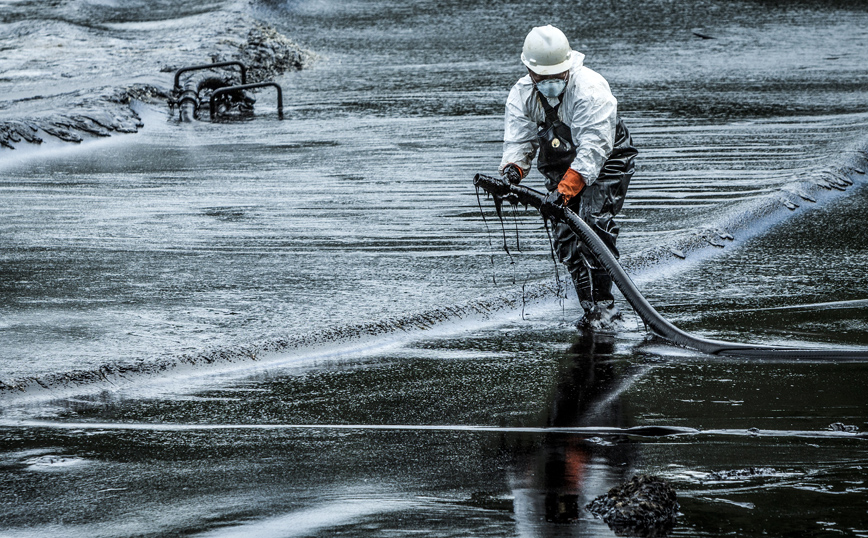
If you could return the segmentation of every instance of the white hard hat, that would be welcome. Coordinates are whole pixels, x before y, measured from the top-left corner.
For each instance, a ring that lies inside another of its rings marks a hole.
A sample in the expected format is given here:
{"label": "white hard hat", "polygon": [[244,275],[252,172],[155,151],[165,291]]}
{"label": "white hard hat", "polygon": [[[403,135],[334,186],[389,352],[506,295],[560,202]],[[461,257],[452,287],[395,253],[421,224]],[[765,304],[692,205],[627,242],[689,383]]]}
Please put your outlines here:
{"label": "white hard hat", "polygon": [[550,25],[532,28],[525,40],[520,60],[533,72],[540,75],[550,75],[564,72],[570,68],[575,52],[570,47],[568,40],[562,31]]}

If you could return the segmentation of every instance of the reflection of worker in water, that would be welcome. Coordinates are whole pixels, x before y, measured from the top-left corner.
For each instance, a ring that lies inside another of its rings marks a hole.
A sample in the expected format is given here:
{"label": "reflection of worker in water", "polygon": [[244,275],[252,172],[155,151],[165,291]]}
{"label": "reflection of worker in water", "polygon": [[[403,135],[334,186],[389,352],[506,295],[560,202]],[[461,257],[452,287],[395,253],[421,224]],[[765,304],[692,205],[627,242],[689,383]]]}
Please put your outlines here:
{"label": "reflection of worker in water", "polygon": [[[632,458],[632,447],[628,444],[597,440],[593,441],[568,433],[551,433],[544,437],[541,445],[522,455],[513,484],[514,507],[517,524],[522,535],[561,535],[563,530],[559,525],[548,525],[580,522],[589,519],[584,507],[591,499],[585,496],[605,488],[600,483],[618,482],[624,478],[621,474],[629,472],[628,465]],[[611,339],[602,341],[598,338],[584,337],[569,350],[567,368],[562,375],[551,400],[545,425],[550,428],[589,426],[623,426],[616,392],[621,384],[610,359],[613,348]]]}
{"label": "reflection of worker in water", "polygon": [[[500,170],[510,183],[517,184],[528,174],[535,155],[539,151],[537,167],[544,176],[549,194],[541,210],[545,216],[553,205],[569,207],[588,223],[617,256],[615,245],[619,229],[613,218],[621,209],[633,171],[633,160],[637,152],[626,128],[617,115],[617,102],[603,77],[583,65],[584,54],[572,50],[565,35],[556,27],[535,27],[526,37],[521,58],[529,72],[514,85],[507,100],[505,121],[504,150]],[[621,317],[612,297],[612,280],[564,222],[554,224],[556,250],[560,260],[568,267],[585,314],[579,321],[580,328],[599,331],[612,331]]]}

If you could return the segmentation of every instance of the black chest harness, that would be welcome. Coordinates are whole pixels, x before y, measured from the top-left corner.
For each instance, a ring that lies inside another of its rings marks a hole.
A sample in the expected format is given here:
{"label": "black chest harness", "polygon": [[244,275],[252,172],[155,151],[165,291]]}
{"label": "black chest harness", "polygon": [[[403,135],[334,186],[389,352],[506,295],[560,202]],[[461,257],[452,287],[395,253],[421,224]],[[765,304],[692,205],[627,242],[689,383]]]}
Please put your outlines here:
{"label": "black chest harness", "polygon": [[[558,119],[558,112],[562,101],[552,108],[547,99],[536,90],[536,96],[545,112],[545,118],[537,134],[539,145],[538,169],[546,179],[545,186],[550,191],[556,189],[565,172],[569,169],[577,154],[577,149],[571,137],[571,128]],[[620,117],[616,117],[614,144],[613,149],[600,171],[600,177],[623,178],[623,174],[627,172],[632,176],[633,159],[638,153],[632,144],[632,138]],[[622,190],[627,191],[628,176]],[[625,192],[620,195],[622,200]]]}
{"label": "black chest harness", "polygon": [[562,101],[552,108],[547,99],[536,90],[536,96],[545,111],[545,121],[540,126],[537,136],[539,143],[538,170],[546,177],[546,188],[551,191],[555,189],[575,158],[577,151],[571,136],[571,128],[558,119],[558,111]]}

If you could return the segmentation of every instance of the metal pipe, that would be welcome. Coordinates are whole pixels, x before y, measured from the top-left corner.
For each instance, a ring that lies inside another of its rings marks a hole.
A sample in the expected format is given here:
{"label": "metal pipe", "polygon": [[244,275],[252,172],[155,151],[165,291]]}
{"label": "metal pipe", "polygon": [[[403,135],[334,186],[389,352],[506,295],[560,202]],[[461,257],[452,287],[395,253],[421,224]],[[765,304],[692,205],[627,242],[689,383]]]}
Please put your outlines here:
{"label": "metal pipe", "polygon": [[246,78],[247,68],[240,61],[226,61],[228,62],[223,62],[184,67],[177,71],[174,78],[174,91],[180,91],[180,77],[183,73],[191,71],[215,68],[231,66],[235,65],[239,67],[241,72],[241,83],[246,85]]}
{"label": "metal pipe", "polygon": [[210,118],[213,122],[215,108],[216,98],[223,94],[235,91],[240,91],[264,87],[274,87],[277,91],[277,102],[278,114],[281,119],[283,118],[283,104],[282,89],[276,82],[260,82],[262,83],[245,84],[220,88],[214,91],[211,95],[209,105]]}
{"label": "metal pipe", "polygon": [[197,117],[199,104],[198,92],[195,86],[192,82],[188,82],[185,86],[185,88],[178,99],[179,115],[182,122],[188,123]]}

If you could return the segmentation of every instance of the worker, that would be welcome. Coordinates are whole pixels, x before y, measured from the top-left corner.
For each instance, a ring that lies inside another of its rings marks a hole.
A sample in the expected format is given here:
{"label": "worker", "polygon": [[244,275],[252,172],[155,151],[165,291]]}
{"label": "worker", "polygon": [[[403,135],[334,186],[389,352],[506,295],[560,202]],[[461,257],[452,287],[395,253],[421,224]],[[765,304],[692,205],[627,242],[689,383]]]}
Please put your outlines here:
{"label": "worker", "polygon": [[[563,207],[571,209],[590,226],[617,258],[616,240],[620,229],[613,219],[621,209],[634,169],[633,161],[637,153],[629,133],[617,113],[617,102],[604,77],[583,65],[584,55],[572,49],[564,32],[549,25],[531,29],[524,42],[521,59],[529,71],[511,88],[506,105],[504,142],[500,172],[511,184],[517,184],[528,175],[533,160],[538,151],[537,167],[544,177],[548,194],[541,208],[544,217],[551,218]],[[615,332],[621,317],[612,293],[612,281],[606,271],[564,222],[553,222],[554,247],[559,259],[568,269],[584,313],[577,323],[578,329],[596,332]]]}

